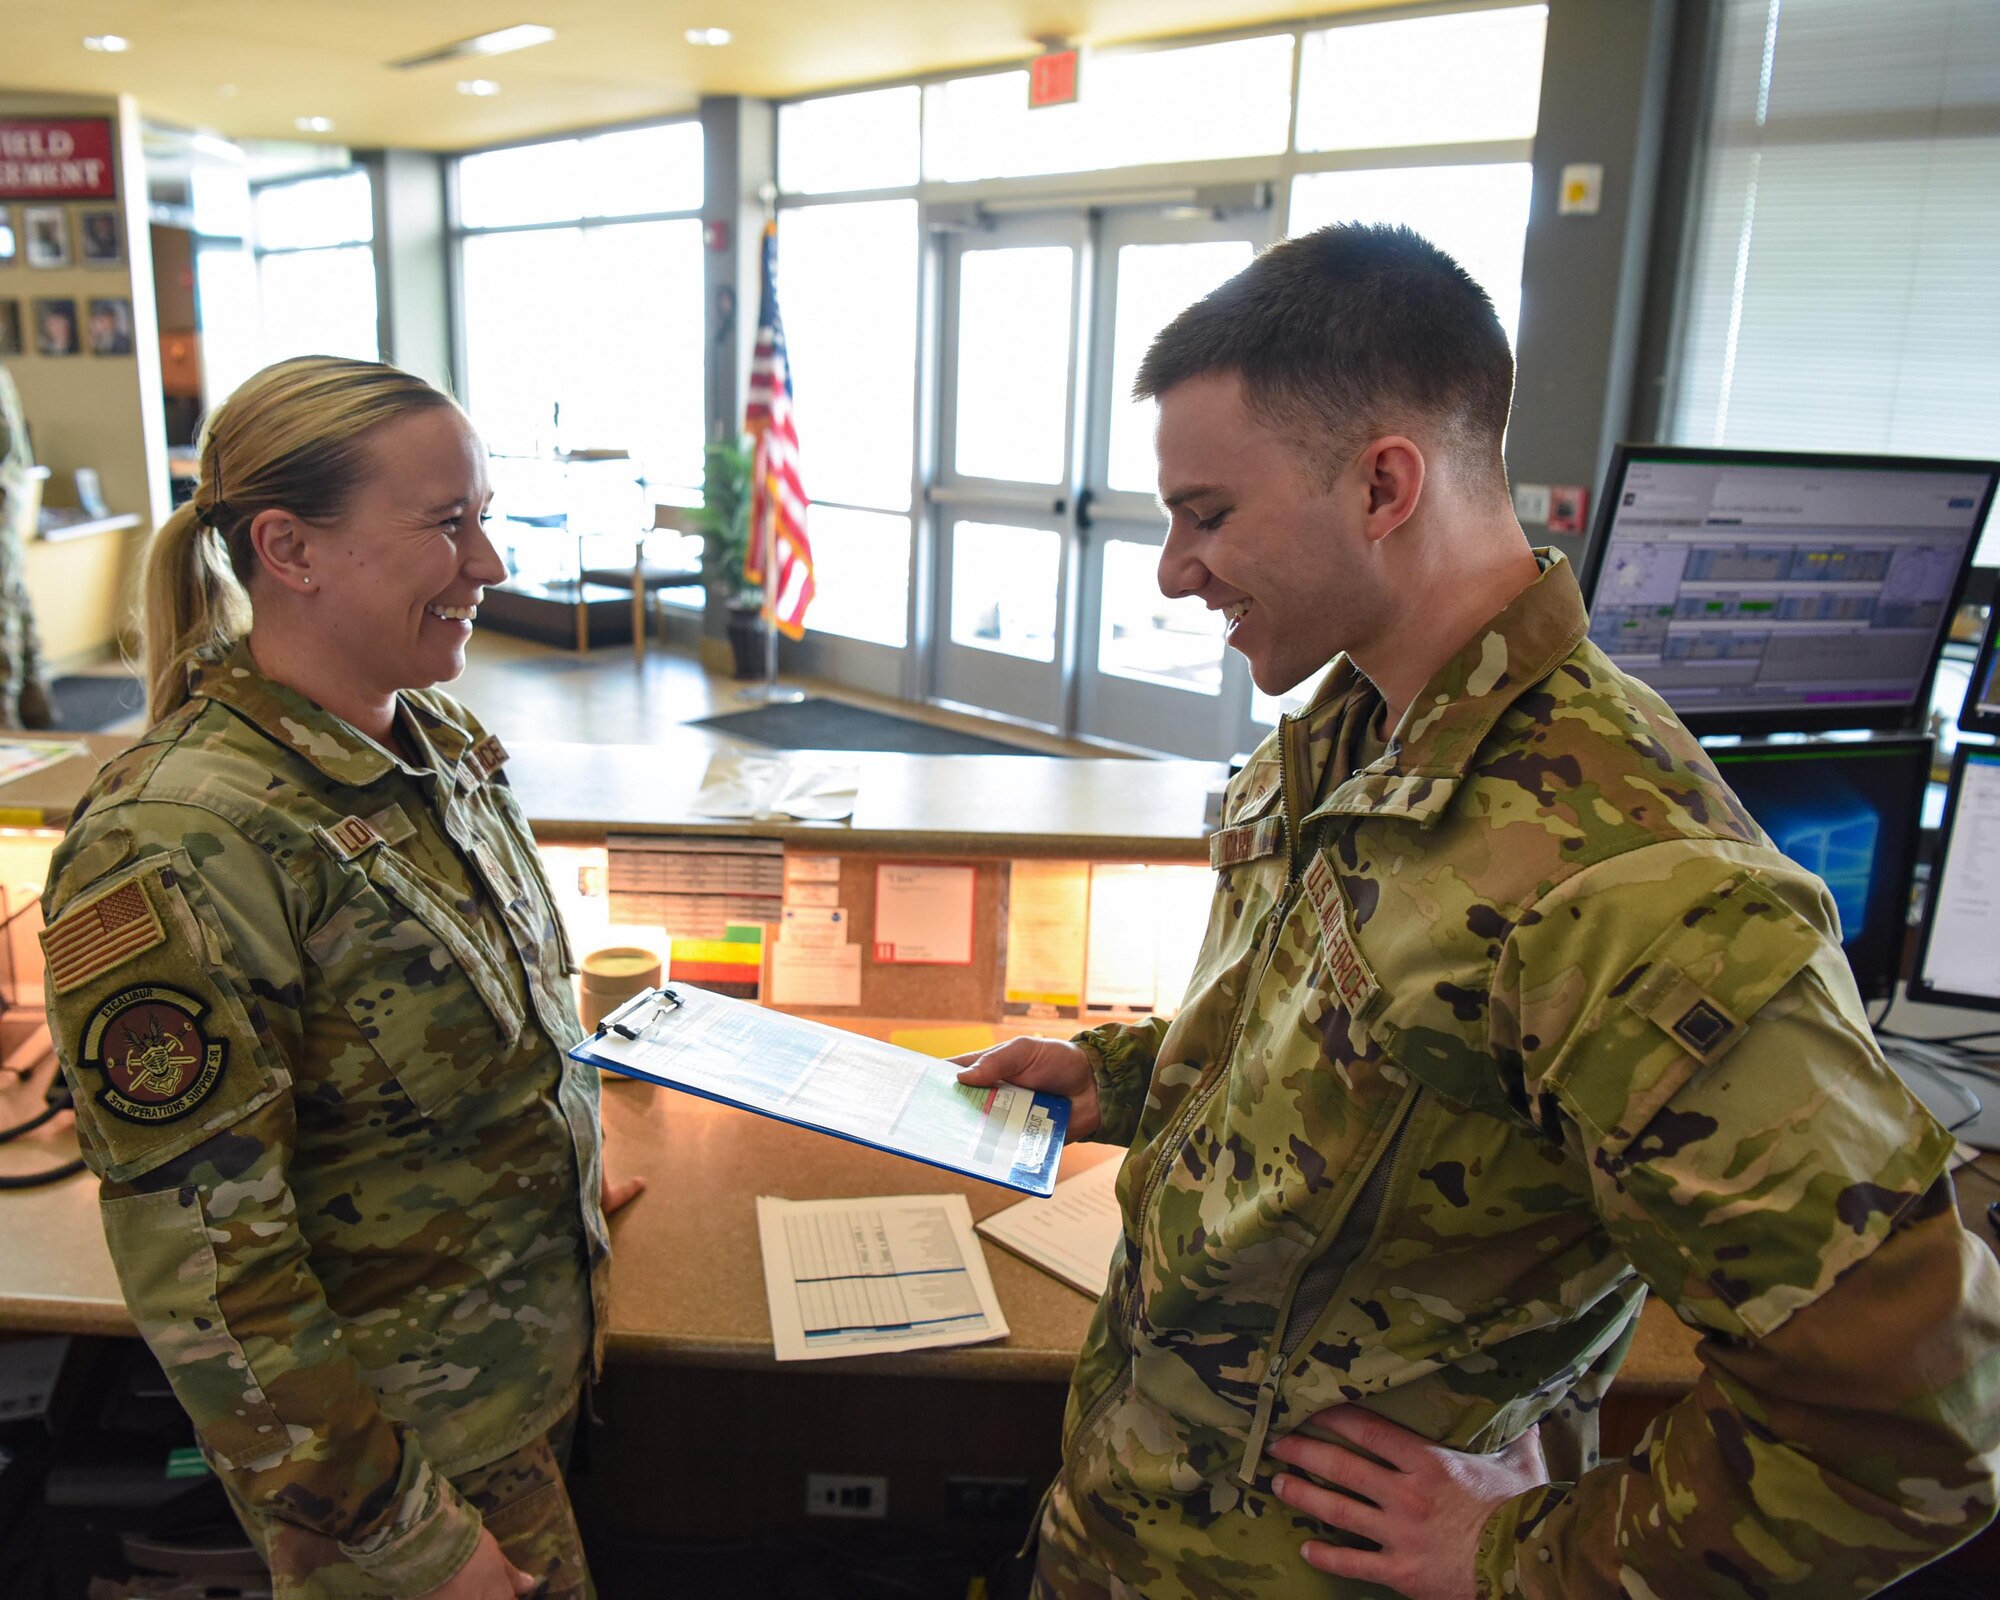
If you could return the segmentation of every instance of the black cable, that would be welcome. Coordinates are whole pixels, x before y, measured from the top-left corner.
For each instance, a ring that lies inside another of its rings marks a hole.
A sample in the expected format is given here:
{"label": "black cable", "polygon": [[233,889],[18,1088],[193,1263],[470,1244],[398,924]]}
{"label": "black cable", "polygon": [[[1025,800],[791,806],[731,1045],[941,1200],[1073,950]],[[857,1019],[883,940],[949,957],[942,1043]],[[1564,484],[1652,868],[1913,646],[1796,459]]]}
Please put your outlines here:
{"label": "black cable", "polygon": [[54,1168],[35,1173],[0,1175],[0,1191],[29,1189],[46,1186],[64,1180],[85,1170],[85,1162],[79,1158]]}
{"label": "black cable", "polygon": [[5,1143],[32,1131],[48,1123],[60,1111],[69,1108],[70,1102],[66,1096],[59,1101],[51,1104],[43,1111],[14,1127],[0,1131],[0,1143]]}

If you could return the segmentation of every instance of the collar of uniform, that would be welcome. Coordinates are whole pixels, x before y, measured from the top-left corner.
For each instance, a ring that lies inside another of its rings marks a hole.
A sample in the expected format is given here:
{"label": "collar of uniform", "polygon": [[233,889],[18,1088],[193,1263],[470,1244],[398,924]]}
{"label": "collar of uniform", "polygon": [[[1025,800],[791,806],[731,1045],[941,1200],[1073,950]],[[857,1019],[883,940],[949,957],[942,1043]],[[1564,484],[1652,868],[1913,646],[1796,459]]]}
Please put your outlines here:
{"label": "collar of uniform", "polygon": [[476,764],[465,759],[475,742],[470,731],[443,711],[430,697],[406,692],[400,701],[439,757],[439,770],[452,776],[458,788],[467,789],[476,786],[482,776]]}
{"label": "collar of uniform", "polygon": [[[1587,616],[1572,567],[1561,553],[1541,547],[1534,552],[1542,574],[1494,617],[1429,682],[1405,712],[1383,756],[1341,785],[1313,814],[1396,815],[1427,824],[1440,815],[1493,726],[1515,700],[1554,670],[1588,634]],[[1317,709],[1341,679],[1339,700],[1352,693],[1361,675],[1343,658],[1314,702]]]}
{"label": "collar of uniform", "polygon": [[388,753],[351,726],[295,690],[269,679],[258,670],[246,641],[239,641],[218,661],[202,664],[198,669],[190,693],[226,706],[277,742],[293,750],[332,781],[357,788],[374,782],[400,766]]}

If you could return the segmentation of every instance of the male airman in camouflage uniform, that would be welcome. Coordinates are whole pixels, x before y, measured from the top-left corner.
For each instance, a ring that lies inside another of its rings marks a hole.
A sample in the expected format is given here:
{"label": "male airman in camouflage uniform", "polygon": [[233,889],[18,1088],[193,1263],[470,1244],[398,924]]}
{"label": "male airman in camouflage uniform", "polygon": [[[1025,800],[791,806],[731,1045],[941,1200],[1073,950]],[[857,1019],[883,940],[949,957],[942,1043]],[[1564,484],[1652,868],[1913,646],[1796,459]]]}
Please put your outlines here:
{"label": "male airman in camouflage uniform", "polygon": [[[1037,1594],[1063,1597],[1450,1594],[1558,1596],[1863,1595],[1969,1537],[1992,1516],[2000,1429],[2000,1271],[1958,1222],[1946,1169],[1953,1142],[1904,1090],[1874,1048],[1823,885],[1774,850],[1664,703],[1595,650],[1569,564],[1527,547],[1508,518],[1524,580],[1385,716],[1386,695],[1346,656],[1233,780],[1211,854],[1218,876],[1208,933],[1178,1017],[1083,1033],[1079,1094],[1128,1154],[1117,1181],[1124,1237],[1072,1382],[1061,1469],[1041,1518]],[[1180,481],[1176,373],[1161,393],[1162,492],[1174,517],[1161,581],[1228,609],[1263,688],[1296,681],[1270,628],[1302,566],[1259,568],[1229,519],[1262,515],[1224,445]],[[1598,1464],[1595,1416],[1649,1288],[1704,1336],[1702,1381],[1626,1461]],[[1316,295],[1366,286],[1371,319],[1397,297],[1458,299],[1422,241],[1357,228],[1282,245],[1210,300],[1264,295],[1275,257]],[[1443,1571],[1395,1514],[1406,1464],[1517,1458],[1537,1426],[1548,1464],[1466,1517],[1462,1566]],[[1424,466],[1399,438],[1357,504],[1389,503]],[[1066,1048],[1016,1046],[974,1077],[1011,1076]],[[1206,379],[1254,433],[1264,414],[1227,396],[1242,374],[1218,358]],[[1450,494],[1449,429],[1438,427],[1428,492]],[[1415,647],[1369,634],[1359,614],[1350,625],[1385,664]],[[1363,1499],[1302,1487],[1300,1468]]]}
{"label": "male airman in camouflage uniform", "polygon": [[459,1571],[485,1527],[550,1596],[583,1595],[588,1582],[554,1453],[601,1345],[607,1240],[601,1211],[595,1077],[562,1054],[581,1033],[570,992],[571,952],[495,741],[443,694],[404,691],[399,731],[418,761],[394,756],[295,692],[261,676],[242,645],[200,674],[191,700],[101,774],[53,862],[45,898],[51,1020],[126,1299],[239,1511],[272,1565],[280,1596],[420,1596]]}

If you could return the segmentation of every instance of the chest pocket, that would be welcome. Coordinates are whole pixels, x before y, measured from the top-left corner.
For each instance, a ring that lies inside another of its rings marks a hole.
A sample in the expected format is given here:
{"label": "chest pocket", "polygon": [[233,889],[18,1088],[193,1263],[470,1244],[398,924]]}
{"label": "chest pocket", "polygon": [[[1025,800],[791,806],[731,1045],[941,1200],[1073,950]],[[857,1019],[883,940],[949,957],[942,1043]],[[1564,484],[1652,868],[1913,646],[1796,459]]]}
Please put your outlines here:
{"label": "chest pocket", "polygon": [[349,863],[367,876],[304,945],[356,1026],[421,1113],[433,1114],[472,1082],[497,1055],[514,1047],[523,1028],[523,1014],[501,965],[506,953],[489,950],[447,900],[448,891],[386,845],[377,843]]}

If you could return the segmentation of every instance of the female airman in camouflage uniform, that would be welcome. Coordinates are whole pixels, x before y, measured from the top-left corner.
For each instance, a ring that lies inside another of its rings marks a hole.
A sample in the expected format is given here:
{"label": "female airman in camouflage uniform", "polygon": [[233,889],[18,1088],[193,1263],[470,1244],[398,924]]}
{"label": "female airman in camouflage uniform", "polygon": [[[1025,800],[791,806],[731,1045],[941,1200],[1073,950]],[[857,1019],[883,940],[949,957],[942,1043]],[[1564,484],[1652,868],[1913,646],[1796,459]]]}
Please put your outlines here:
{"label": "female airman in camouflage uniform", "polygon": [[201,489],[158,533],[148,557],[144,619],[153,728],[99,777],[54,859],[46,896],[49,1012],[126,1300],[284,1596],[319,1597],[585,1595],[589,1582],[556,1460],[601,1340],[606,1248],[595,1079],[563,1056],[580,1031],[570,993],[571,954],[496,741],[434,685],[458,675],[481,587],[506,575],[481,525],[489,491],[482,448],[456,405],[423,382],[386,366],[319,357],[281,363],[253,378],[215,414],[204,444]]}

